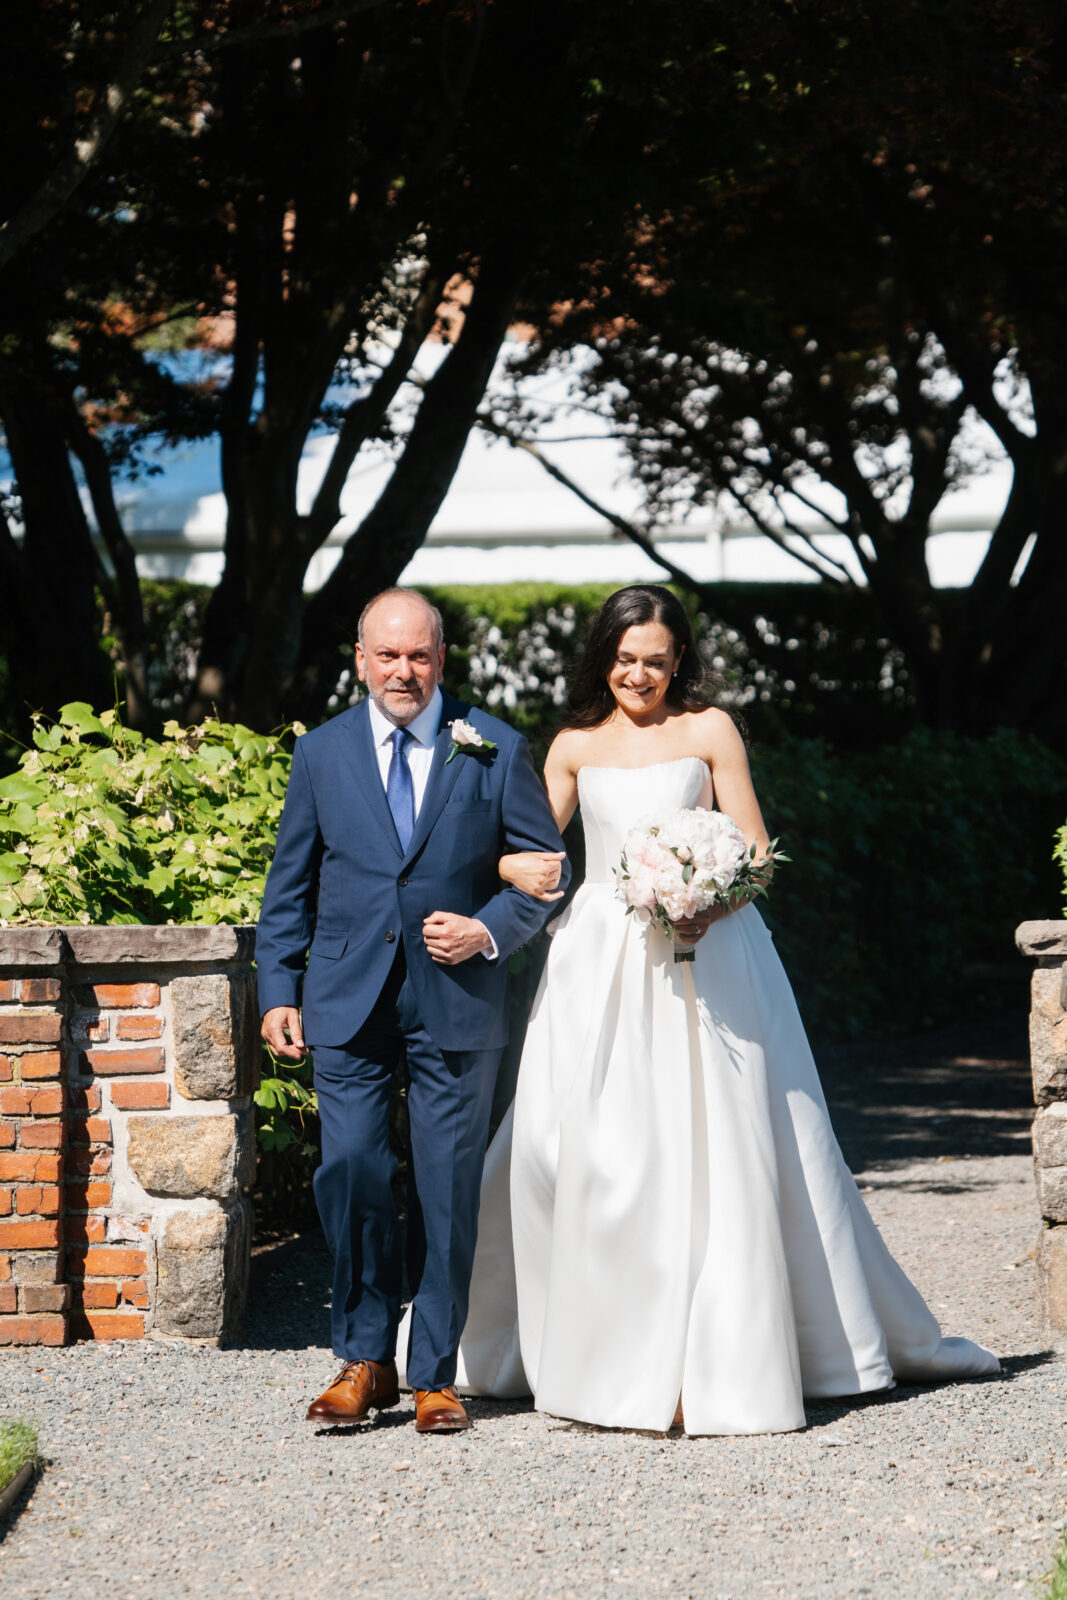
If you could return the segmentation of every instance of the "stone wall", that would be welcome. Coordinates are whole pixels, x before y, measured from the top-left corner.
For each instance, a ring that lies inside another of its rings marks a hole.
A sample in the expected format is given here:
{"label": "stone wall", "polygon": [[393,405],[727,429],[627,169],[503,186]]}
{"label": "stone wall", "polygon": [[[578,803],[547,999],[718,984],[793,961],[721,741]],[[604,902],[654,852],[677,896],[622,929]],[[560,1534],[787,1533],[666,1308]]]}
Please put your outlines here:
{"label": "stone wall", "polygon": [[1044,1336],[1052,1346],[1067,1347],[1067,921],[1022,923],[1015,934],[1019,950],[1036,961],[1031,988],[1030,1047],[1035,1101],[1038,1109],[1033,1128],[1033,1143],[1038,1201],[1043,1221],[1037,1249],[1037,1286],[1039,1315]]}
{"label": "stone wall", "polygon": [[258,1068],[259,1042],[250,927],[0,928],[0,1344],[60,1344],[72,1339],[179,1337],[219,1342],[235,1331],[246,1294],[252,1227],[249,1188],[256,1172],[251,1103]]}

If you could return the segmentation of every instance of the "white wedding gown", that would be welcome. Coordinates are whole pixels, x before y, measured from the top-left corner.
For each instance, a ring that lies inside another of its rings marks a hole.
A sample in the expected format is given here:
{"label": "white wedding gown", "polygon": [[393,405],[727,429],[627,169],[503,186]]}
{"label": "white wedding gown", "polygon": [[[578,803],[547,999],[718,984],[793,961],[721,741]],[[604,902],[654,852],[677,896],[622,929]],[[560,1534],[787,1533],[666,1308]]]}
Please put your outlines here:
{"label": "white wedding gown", "polygon": [[864,1206],[834,1137],[813,1059],[787,978],[759,912],[751,905],[712,926],[685,964],[662,934],[638,922],[615,897],[613,873],[628,829],[655,811],[712,804],[710,772],[701,759],[689,757],[638,769],[582,768],[578,783],[587,854],[587,878],[559,922],[527,1032],[515,1102],[488,1152],[483,1179],[478,1244],[457,1384],[464,1392],[504,1397],[533,1393],[538,1410],[598,1425],[655,1430],[669,1428],[680,1394],[689,1434],[741,1434],[792,1430],[805,1426],[804,1397],[842,1396],[890,1388],[895,1380],[950,1380],[998,1371],[997,1358],[969,1340],[948,1338],[886,1247]]}

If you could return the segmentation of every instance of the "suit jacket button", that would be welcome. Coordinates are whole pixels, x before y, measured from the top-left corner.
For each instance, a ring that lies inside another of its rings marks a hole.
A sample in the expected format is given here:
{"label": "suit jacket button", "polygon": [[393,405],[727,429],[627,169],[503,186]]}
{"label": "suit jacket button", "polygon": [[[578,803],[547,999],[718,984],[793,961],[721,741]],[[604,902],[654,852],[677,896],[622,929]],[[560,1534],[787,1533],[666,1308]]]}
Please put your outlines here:
{"label": "suit jacket button", "polygon": [[391,943],[395,942],[395,933],[391,930],[387,930],[384,937],[386,942],[391,944]]}
{"label": "suit jacket button", "polygon": [[407,887],[409,880],[407,876],[401,876],[398,880],[399,887]]}

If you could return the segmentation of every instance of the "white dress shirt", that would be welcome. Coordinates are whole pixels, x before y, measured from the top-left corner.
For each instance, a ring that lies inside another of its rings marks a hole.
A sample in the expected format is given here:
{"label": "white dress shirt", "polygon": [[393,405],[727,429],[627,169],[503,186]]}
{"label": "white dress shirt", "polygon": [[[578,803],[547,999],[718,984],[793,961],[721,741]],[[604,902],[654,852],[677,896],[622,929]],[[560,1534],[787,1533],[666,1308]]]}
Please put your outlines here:
{"label": "white dress shirt", "polygon": [[[431,770],[435,742],[439,727],[442,701],[441,692],[438,688],[425,708],[406,726],[416,742],[408,747],[408,764],[411,775],[414,795],[414,815],[417,820]],[[383,786],[387,790],[388,773],[393,754],[392,736],[397,727],[384,716],[372,699],[369,699],[369,711],[373,743]]]}
{"label": "white dress shirt", "polygon": [[[428,705],[405,727],[415,740],[408,748],[408,764],[412,780],[414,803],[414,818],[418,817],[430,774],[436,737],[439,729],[442,701],[441,691],[438,687]],[[394,753],[392,738],[396,726],[382,714],[373,699],[369,699],[368,706],[373,744],[383,787],[387,791],[389,769]],[[483,953],[487,960],[496,960],[498,955],[496,944],[488,930],[481,922],[491,947]]]}

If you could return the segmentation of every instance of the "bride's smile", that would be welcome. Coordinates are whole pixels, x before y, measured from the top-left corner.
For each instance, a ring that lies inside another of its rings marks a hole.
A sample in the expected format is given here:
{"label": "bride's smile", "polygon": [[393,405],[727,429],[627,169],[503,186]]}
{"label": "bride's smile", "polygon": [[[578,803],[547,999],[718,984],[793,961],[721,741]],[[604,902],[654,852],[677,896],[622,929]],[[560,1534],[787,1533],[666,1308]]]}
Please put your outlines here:
{"label": "bride's smile", "polygon": [[661,709],[680,659],[669,630],[662,623],[651,622],[628,627],[620,638],[615,661],[608,675],[608,685],[619,709],[634,720],[646,720]]}

